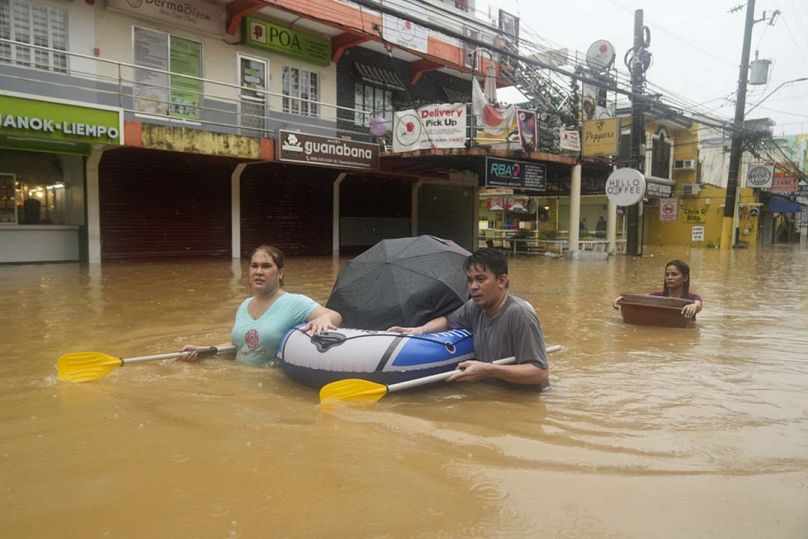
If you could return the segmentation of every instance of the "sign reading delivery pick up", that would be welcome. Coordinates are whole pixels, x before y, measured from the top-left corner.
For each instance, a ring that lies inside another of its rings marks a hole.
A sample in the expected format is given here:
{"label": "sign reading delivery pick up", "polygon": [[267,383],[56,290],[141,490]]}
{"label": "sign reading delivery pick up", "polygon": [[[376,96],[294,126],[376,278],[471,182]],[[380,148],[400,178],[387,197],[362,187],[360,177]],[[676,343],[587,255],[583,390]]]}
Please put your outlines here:
{"label": "sign reading delivery pick up", "polygon": [[630,206],[640,201],[644,197],[646,186],[646,182],[643,174],[634,169],[628,168],[622,168],[611,173],[606,182],[605,189],[608,199],[618,206]]}

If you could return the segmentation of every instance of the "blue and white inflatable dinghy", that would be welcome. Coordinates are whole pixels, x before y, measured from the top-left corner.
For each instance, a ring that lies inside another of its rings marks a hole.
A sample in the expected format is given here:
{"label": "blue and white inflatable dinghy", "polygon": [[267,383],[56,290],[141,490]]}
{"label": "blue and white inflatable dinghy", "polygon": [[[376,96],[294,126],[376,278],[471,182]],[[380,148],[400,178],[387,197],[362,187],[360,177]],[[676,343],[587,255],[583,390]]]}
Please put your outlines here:
{"label": "blue and white inflatable dinghy", "polygon": [[359,378],[383,384],[391,384],[453,370],[458,363],[473,357],[472,333],[462,329],[412,336],[391,332],[340,328],[313,336],[303,332],[297,327],[289,331],[281,342],[278,353],[284,372],[292,379],[306,385],[319,388],[328,383],[347,378]]}

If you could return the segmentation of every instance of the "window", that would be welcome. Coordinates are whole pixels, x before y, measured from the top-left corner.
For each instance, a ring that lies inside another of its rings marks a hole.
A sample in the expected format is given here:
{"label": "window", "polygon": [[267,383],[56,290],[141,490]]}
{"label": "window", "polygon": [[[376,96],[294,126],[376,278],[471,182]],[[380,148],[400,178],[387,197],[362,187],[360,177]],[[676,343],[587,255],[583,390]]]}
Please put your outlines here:
{"label": "window", "polygon": [[[368,127],[372,116],[381,116],[386,120],[392,124],[393,116],[392,91],[365,84],[357,83],[355,86],[355,103],[354,107],[356,110],[354,123],[359,126]],[[357,112],[361,110],[368,114]]]}
{"label": "window", "polygon": [[[135,70],[135,84],[133,90],[136,111],[148,114],[168,115],[189,120],[201,120],[202,89],[202,44],[198,42],[146,28],[134,27],[134,62],[139,68]],[[171,71],[171,76],[167,75],[164,71]]]}
{"label": "window", "polygon": [[282,74],[283,97],[283,112],[315,117],[319,116],[319,78],[317,73],[304,70],[289,66],[284,66]]}
{"label": "window", "polygon": [[24,44],[33,45],[63,51],[67,51],[67,10],[18,0],[0,0],[0,38],[16,42],[12,44],[6,42],[0,43],[0,62],[33,67],[40,69],[67,72],[67,54],[32,48]]}
{"label": "window", "polygon": [[672,142],[664,128],[660,128],[654,136],[653,141],[651,157],[651,176],[659,178],[670,179],[671,153]]}

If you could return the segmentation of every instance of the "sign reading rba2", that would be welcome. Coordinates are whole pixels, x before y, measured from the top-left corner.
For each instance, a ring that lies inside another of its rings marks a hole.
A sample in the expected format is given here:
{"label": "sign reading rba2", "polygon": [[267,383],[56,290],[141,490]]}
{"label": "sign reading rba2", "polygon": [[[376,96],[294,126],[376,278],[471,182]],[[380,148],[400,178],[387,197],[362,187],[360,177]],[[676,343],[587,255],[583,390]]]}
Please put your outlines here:
{"label": "sign reading rba2", "polygon": [[7,135],[40,139],[97,144],[122,144],[121,114],[120,110],[95,108],[37,100],[7,95],[0,95],[0,135]]}
{"label": "sign reading rba2", "polygon": [[606,182],[605,187],[606,194],[608,199],[618,206],[629,206],[635,204],[641,200],[645,194],[646,184],[645,178],[642,173],[634,169],[628,168],[622,168],[611,173]]}
{"label": "sign reading rba2", "polygon": [[379,168],[379,146],[376,144],[359,142],[295,132],[280,130],[279,149],[279,157],[280,161],[333,167],[372,170]]}
{"label": "sign reading rba2", "polygon": [[751,164],[748,169],[746,181],[746,186],[754,188],[770,188],[772,185],[774,174],[774,165],[764,164]]}
{"label": "sign reading rba2", "polygon": [[545,191],[547,187],[547,166],[542,164],[486,157],[485,185],[537,191]]}

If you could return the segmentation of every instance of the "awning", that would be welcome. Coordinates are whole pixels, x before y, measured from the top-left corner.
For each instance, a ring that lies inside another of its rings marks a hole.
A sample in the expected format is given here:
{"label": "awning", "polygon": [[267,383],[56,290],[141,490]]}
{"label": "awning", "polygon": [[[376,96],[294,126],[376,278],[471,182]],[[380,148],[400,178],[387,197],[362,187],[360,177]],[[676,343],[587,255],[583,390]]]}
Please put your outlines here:
{"label": "awning", "polygon": [[770,212],[775,213],[798,213],[804,211],[808,211],[808,205],[798,203],[782,197],[772,196],[768,199],[768,207]]}
{"label": "awning", "polygon": [[383,86],[400,91],[406,91],[406,86],[402,79],[396,72],[357,62],[354,65],[363,80],[372,84]]}
{"label": "awning", "polygon": [[469,92],[464,92],[464,91],[449,87],[442,87],[443,91],[451,103],[469,103],[471,100],[471,96]]}

